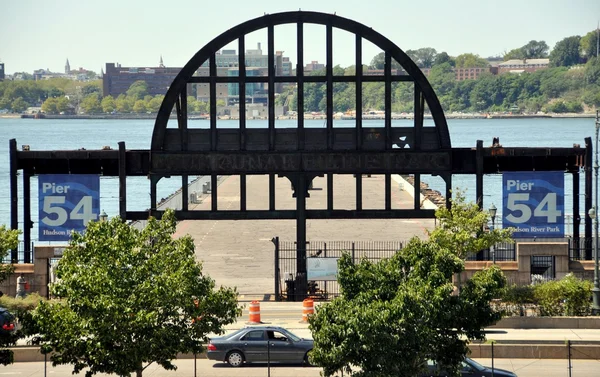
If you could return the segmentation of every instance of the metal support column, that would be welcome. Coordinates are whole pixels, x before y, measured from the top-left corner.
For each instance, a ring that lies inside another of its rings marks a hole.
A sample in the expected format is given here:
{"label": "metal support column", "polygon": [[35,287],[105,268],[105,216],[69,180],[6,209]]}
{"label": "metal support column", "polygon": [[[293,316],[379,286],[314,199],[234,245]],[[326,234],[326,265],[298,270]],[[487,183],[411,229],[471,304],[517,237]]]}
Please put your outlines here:
{"label": "metal support column", "polygon": [[119,215],[122,221],[126,221],[126,211],[127,207],[126,202],[126,151],[125,142],[120,141],[122,142],[118,142],[119,152],[119,158],[118,162],[119,166]]}
{"label": "metal support column", "polygon": [[[23,197],[24,201],[23,208],[23,229],[24,251],[24,263],[31,263],[31,231],[32,227],[31,212],[31,186],[30,188],[31,175],[28,171],[24,171],[23,176]],[[12,263],[17,263],[18,261],[13,260]]]}
{"label": "metal support column", "polygon": [[581,256],[580,241],[580,232],[579,230],[581,221],[580,214],[580,202],[579,198],[580,194],[580,180],[579,171],[572,172],[573,184],[573,233],[572,231],[573,239],[573,259],[579,260]]}
{"label": "metal support column", "polygon": [[307,194],[306,185],[306,176],[301,173],[296,176],[295,183],[295,188],[297,208],[296,229],[296,236],[297,258],[296,262],[297,266],[296,287],[295,295],[296,301],[301,301],[305,298],[307,290],[306,246],[306,198]]}
{"label": "metal support column", "polygon": [[[10,139],[9,144],[10,168],[10,189],[11,211],[11,230],[18,230],[18,180],[17,176],[18,172],[17,155],[17,148],[16,139]],[[18,259],[18,252],[16,248],[11,251],[11,260],[15,260]]]}
{"label": "metal support column", "polygon": [[483,181],[484,175],[483,144],[483,140],[477,140],[476,145],[476,202],[481,210],[483,208]]}
{"label": "metal support column", "polygon": [[[586,137],[585,140],[586,149],[585,164],[585,229],[585,240],[592,240],[592,220],[589,215],[589,212],[592,207],[592,196],[593,192],[592,187],[593,182],[592,173],[593,159],[592,161],[593,149],[591,137]],[[592,245],[590,242],[586,242],[585,256],[585,260],[592,260]]]}

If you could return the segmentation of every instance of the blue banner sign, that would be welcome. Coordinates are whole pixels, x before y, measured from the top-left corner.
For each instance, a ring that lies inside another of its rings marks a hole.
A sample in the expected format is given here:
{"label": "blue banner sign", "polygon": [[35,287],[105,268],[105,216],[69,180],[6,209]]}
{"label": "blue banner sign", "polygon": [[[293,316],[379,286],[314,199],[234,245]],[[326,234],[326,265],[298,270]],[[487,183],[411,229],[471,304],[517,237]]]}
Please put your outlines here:
{"label": "blue banner sign", "polygon": [[98,219],[100,199],[100,181],[98,175],[71,175],[60,174],[56,175],[38,175],[39,205],[39,241],[68,241],[72,231],[83,232],[89,221]]}
{"label": "blue banner sign", "polygon": [[512,237],[519,238],[534,238],[564,237],[564,172],[508,172],[503,174],[503,201],[502,222],[504,228],[511,227],[515,229]]}

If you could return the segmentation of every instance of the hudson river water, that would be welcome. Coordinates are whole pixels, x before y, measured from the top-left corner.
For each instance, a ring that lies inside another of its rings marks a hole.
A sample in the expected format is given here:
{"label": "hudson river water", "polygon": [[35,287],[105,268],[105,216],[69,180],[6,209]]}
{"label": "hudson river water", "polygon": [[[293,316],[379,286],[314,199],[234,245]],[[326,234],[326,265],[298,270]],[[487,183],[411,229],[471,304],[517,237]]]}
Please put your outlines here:
{"label": "hudson river water", "polygon": [[[0,224],[10,225],[9,139],[16,138],[18,147],[27,144],[33,150],[52,150],[99,149],[106,145],[118,150],[118,141],[125,141],[127,149],[149,149],[154,124],[154,120],[45,120],[0,118]],[[537,118],[533,119],[448,119],[449,127],[453,147],[475,147],[478,139],[484,141],[484,146],[490,146],[493,137],[499,137],[502,145],[506,147],[572,147],[574,143],[584,146],[584,138],[595,135],[594,118]],[[127,210],[146,210],[149,206],[150,182],[144,177],[132,177],[127,179]],[[118,215],[118,179],[114,177],[101,177],[100,199],[101,207],[110,216]],[[500,209],[502,204],[502,174],[487,175],[484,180],[484,204],[486,208],[493,202]],[[475,200],[475,176],[454,176],[452,186],[467,190],[467,199]],[[158,198],[165,198],[178,189],[181,181],[179,177],[163,179],[158,183]],[[38,222],[37,177],[31,179],[32,219],[34,224]],[[567,215],[571,212],[572,192],[571,175],[565,177],[565,204]],[[431,187],[444,193],[443,181],[437,177],[422,176],[423,181],[429,183]],[[189,128],[209,128],[209,120],[193,120],[189,122]],[[238,128],[238,121],[218,120],[218,128]],[[335,120],[334,127],[354,127],[354,120]],[[295,120],[277,120],[276,127],[295,127]],[[383,120],[368,120],[363,123],[365,127],[383,127]],[[267,127],[266,121],[252,120],[246,125],[250,128]],[[306,127],[324,127],[324,120],[306,120]],[[392,126],[412,126],[411,120],[395,120]],[[19,202],[19,221],[22,226],[22,197]],[[37,240],[37,225],[32,230],[32,240]],[[583,177],[582,173],[581,192],[581,208],[583,208]],[[22,180],[19,178],[19,190],[22,190]],[[426,125],[432,125],[432,120],[426,120]],[[169,125],[176,127],[172,120]]]}

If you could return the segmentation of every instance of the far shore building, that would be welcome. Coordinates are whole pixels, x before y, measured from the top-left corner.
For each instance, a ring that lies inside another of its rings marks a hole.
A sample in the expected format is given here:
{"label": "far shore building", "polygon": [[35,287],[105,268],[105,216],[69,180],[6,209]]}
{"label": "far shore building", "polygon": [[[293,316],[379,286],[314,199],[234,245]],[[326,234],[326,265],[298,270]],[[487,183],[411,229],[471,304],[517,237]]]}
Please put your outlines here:
{"label": "far shore building", "polygon": [[[117,97],[121,94],[125,94],[131,85],[137,81],[145,81],[148,86],[148,94],[153,96],[158,95],[165,95],[169,87],[181,70],[181,67],[165,67],[161,57],[160,62],[158,67],[123,67],[118,63],[106,63],[104,74],[102,75],[103,89],[103,96],[109,96]],[[188,85],[188,93],[192,93],[190,89],[192,85]]]}
{"label": "far shore building", "polygon": [[548,68],[550,62],[548,58],[544,58],[540,59],[512,59],[498,64],[498,74],[509,73],[536,72],[536,71]]}
{"label": "far shore building", "polygon": [[0,81],[4,81],[5,77],[5,67],[4,63],[0,62]]}

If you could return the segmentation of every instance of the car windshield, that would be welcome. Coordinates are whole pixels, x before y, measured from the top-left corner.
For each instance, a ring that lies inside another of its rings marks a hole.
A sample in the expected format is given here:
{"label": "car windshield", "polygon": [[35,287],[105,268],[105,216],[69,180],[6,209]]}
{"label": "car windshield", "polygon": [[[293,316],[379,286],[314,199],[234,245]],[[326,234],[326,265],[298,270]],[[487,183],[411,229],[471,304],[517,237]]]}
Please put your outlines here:
{"label": "car windshield", "polygon": [[471,359],[467,358],[466,360],[466,364],[470,365],[471,367],[472,368],[478,371],[482,371],[486,369],[485,367],[475,361]]}
{"label": "car windshield", "polygon": [[223,335],[223,338],[228,339],[237,335],[246,330],[244,329],[240,329],[231,333]]}

